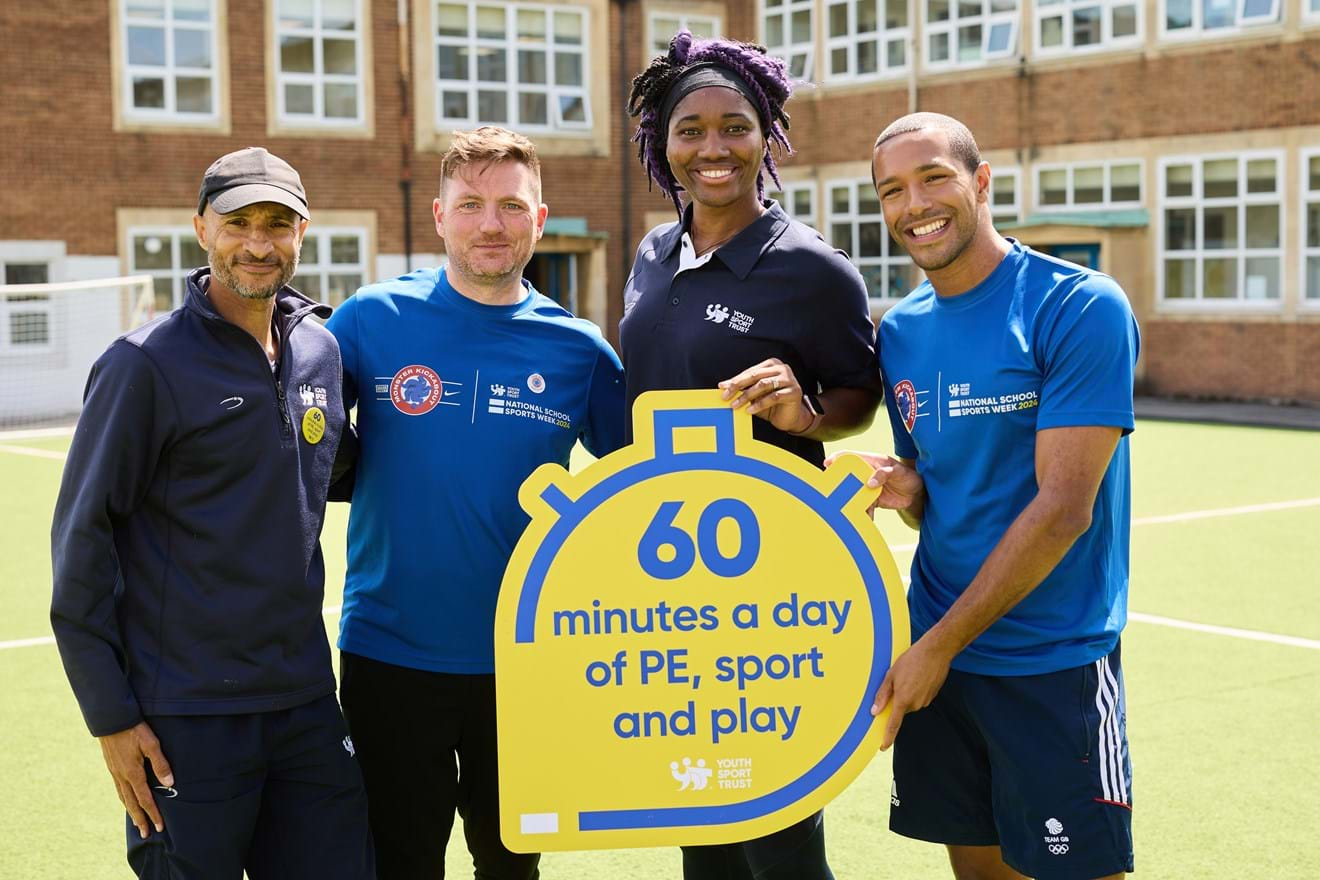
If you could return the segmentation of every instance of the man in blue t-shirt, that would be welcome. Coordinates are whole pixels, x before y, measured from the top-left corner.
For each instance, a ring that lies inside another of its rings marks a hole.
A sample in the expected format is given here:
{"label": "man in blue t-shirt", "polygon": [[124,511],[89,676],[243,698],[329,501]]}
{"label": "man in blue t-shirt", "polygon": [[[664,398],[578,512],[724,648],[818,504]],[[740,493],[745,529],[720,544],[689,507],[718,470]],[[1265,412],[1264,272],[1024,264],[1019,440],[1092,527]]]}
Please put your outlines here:
{"label": "man in blue t-shirt", "polygon": [[1109,277],[1034,252],[993,229],[989,203],[991,174],[966,126],[946,116],[920,112],[895,121],[877,138],[871,169],[888,226],[928,279],[883,317],[877,340],[897,458],[867,454],[884,506],[921,531],[908,593],[914,645],[895,662],[876,696],[873,712],[891,709],[881,748],[896,743],[890,829],[906,836],[947,844],[955,877],[1000,880],[1025,876],[1074,880],[1115,877],[1132,870],[1131,783],[1118,638],[1126,620],[1130,502],[1128,434],[1134,427],[1132,397],[1139,333],[1123,290]]}
{"label": "man in blue t-shirt", "polygon": [[621,364],[594,324],[575,318],[521,278],[547,217],[535,147],[514,132],[487,127],[457,133],[441,162],[441,191],[433,206],[437,231],[445,241],[448,265],[365,287],[338,309],[328,324],[343,352],[346,405],[356,404],[361,446],[352,492],[347,573],[340,636],[342,702],[365,779],[379,878],[443,877],[446,845],[457,810],[478,877],[509,880],[538,877],[538,855],[508,852],[499,838],[493,619],[505,565],[529,519],[516,500],[520,484],[546,461],[566,465],[577,440],[598,456],[622,446],[625,415]]}

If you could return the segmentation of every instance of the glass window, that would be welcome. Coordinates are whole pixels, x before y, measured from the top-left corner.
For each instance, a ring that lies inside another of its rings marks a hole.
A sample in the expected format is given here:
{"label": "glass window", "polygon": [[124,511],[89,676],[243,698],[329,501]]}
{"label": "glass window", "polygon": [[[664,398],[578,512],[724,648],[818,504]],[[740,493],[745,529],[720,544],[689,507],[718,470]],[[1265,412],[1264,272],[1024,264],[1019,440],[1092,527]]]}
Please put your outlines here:
{"label": "glass window", "polygon": [[719,35],[722,29],[720,19],[714,16],[692,15],[676,12],[653,12],[649,16],[649,46],[652,54],[659,55],[667,52],[670,40],[679,31],[685,28],[689,30],[695,39],[708,39]]}
{"label": "glass window", "polygon": [[993,220],[997,223],[1018,223],[1021,219],[1021,173],[1019,168],[1003,168],[992,165],[991,207]]}
{"label": "glass window", "polygon": [[1017,30],[1019,18],[1018,0],[922,0],[926,16],[927,67],[940,68],[977,65],[989,60],[1008,58],[1017,53]]}
{"label": "glass window", "polygon": [[369,280],[366,269],[367,251],[367,234],[365,229],[348,227],[344,228],[309,229],[304,238],[297,274],[291,283],[297,289],[313,299],[336,306],[354,293]]}
{"label": "glass window", "polygon": [[121,15],[120,39],[122,48],[125,116],[136,119],[159,121],[204,122],[217,119],[215,59],[219,52],[213,0],[119,0]]}
{"label": "glass window", "polygon": [[1161,0],[1164,12],[1163,21],[1165,35],[1178,37],[1231,32],[1240,28],[1279,22],[1280,16],[1280,0]]}
{"label": "glass window", "polygon": [[817,228],[817,221],[815,203],[815,184],[810,182],[786,184],[782,191],[772,191],[768,193],[769,197],[775,199],[783,208],[789,217],[813,228]]}
{"label": "glass window", "polygon": [[1136,160],[1115,160],[1101,163],[1079,163],[1057,166],[1038,166],[1036,173],[1036,200],[1038,209],[1108,209],[1140,206],[1142,202],[1141,187],[1141,163]]}
{"label": "glass window", "polygon": [[907,69],[907,43],[911,36],[907,18],[906,3],[898,3],[893,0],[831,0],[828,4],[827,65],[826,80],[842,81],[901,74]]}
{"label": "glass window", "polygon": [[298,124],[334,125],[359,124],[364,120],[362,61],[363,41],[360,0],[276,0],[277,90],[281,120]]}
{"label": "glass window", "polygon": [[814,47],[814,0],[764,0],[762,9],[763,41],[770,53],[784,60],[787,64],[790,77],[796,80],[810,79],[814,77],[813,65]]}
{"label": "glass window", "polygon": [[1136,0],[1060,0],[1047,4],[1037,3],[1035,11],[1036,20],[1037,52],[1043,56],[1067,53],[1074,50],[1097,51],[1129,47],[1140,43],[1140,25],[1144,6]]}
{"label": "glass window", "polygon": [[902,298],[919,284],[924,276],[891,237],[885,224],[879,201],[869,178],[830,183],[826,223],[828,242],[846,253],[861,272],[872,302],[892,302]]}
{"label": "glass window", "polygon": [[491,3],[458,3],[442,1],[435,4],[436,114],[438,128],[451,129],[483,124],[498,124],[530,130],[582,130],[590,127],[588,20],[586,10],[573,7]]}
{"label": "glass window", "polygon": [[1162,219],[1160,241],[1162,295],[1164,300],[1255,301],[1277,302],[1281,298],[1282,270],[1282,199],[1278,184],[1282,158],[1277,155],[1235,155],[1169,160],[1161,164]]}
{"label": "glass window", "polygon": [[1302,298],[1305,303],[1320,304],[1320,149],[1304,151],[1302,158],[1302,203],[1303,279]]}
{"label": "glass window", "polygon": [[185,276],[194,269],[208,264],[207,254],[197,243],[195,231],[191,226],[182,227],[136,228],[129,230],[129,262],[130,274],[144,274],[152,276],[155,293],[155,314],[161,314],[172,310],[182,304],[186,287]]}

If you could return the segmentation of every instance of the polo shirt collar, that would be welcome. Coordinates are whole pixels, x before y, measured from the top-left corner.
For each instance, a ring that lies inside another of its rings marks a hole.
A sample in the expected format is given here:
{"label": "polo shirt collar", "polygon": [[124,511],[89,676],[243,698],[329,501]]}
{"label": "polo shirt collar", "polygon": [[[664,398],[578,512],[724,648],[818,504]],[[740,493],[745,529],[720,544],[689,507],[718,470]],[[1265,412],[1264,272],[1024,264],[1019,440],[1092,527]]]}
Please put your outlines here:
{"label": "polo shirt collar", "polygon": [[[761,257],[787,228],[789,221],[781,206],[776,201],[770,200],[766,211],[729,241],[720,246],[713,255],[719,259],[741,280],[745,280]],[[680,245],[683,234],[691,228],[692,208],[690,204],[685,207],[681,221],[669,229],[661,238],[657,251],[663,261],[673,258]]]}

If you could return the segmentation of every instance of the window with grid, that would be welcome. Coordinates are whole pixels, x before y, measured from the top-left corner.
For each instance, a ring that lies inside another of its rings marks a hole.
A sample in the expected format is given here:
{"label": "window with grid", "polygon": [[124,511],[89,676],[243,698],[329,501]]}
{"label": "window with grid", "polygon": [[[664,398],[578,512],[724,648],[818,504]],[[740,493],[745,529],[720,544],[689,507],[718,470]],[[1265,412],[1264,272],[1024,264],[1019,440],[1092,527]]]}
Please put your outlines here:
{"label": "window with grid", "polygon": [[829,0],[826,7],[828,27],[826,49],[827,65],[825,79],[841,81],[878,77],[905,72],[908,66],[907,46],[911,33],[906,0]]}
{"label": "window with grid", "polygon": [[846,252],[862,274],[871,300],[892,302],[903,297],[921,282],[922,274],[890,236],[883,217],[879,200],[869,178],[831,182],[828,186],[827,214],[828,238],[833,246]]}
{"label": "window with grid", "polygon": [[591,111],[588,92],[588,16],[585,9],[563,6],[439,2],[435,8],[435,48],[437,64],[437,120],[439,128],[450,129],[483,124],[497,124],[527,130],[574,131],[591,129]]}
{"label": "window with grid", "polygon": [[1018,223],[1021,219],[1021,169],[1014,167],[1004,167],[992,166],[991,189],[990,202],[993,220],[997,223]]}
{"label": "window with grid", "polygon": [[[0,351],[29,352],[50,348],[52,339],[51,327],[52,321],[50,294],[38,293],[5,293],[0,299]],[[42,261],[0,260],[0,281],[6,285],[44,284],[49,282],[49,263]]]}
{"label": "window with grid", "polygon": [[1302,302],[1320,306],[1320,149],[1306,151],[1302,157],[1302,183],[1303,197],[1302,201],[1303,221],[1303,291]]}
{"label": "window with grid", "polygon": [[1253,26],[1279,22],[1280,0],[1161,0],[1163,15],[1162,27],[1165,37],[1192,37],[1205,34],[1218,35]]}
{"label": "window with grid", "polygon": [[1017,50],[1017,34],[1020,17],[1018,0],[924,0],[927,55],[925,61],[927,68],[942,69],[977,65],[989,61],[1013,57]]}
{"label": "window with grid", "polygon": [[1304,0],[1303,10],[1305,19],[1309,21],[1320,21],[1320,0]]}
{"label": "window with grid", "polygon": [[1039,55],[1046,56],[1081,51],[1098,51],[1123,48],[1140,44],[1143,4],[1134,0],[1037,0],[1035,8],[1036,28],[1036,48]]}
{"label": "window with grid", "polygon": [[1161,162],[1160,249],[1159,283],[1164,302],[1210,301],[1227,302],[1278,301],[1281,293],[1282,237],[1281,154],[1255,154],[1165,159]]}
{"label": "window with grid", "polygon": [[781,58],[786,62],[790,77],[795,80],[811,79],[814,75],[813,66],[814,44],[814,11],[815,0],[763,0],[762,14],[763,42],[771,54]]}
{"label": "window with grid", "polygon": [[309,229],[303,240],[298,271],[291,285],[314,300],[334,305],[340,304],[367,282],[367,231],[359,228],[327,228],[318,230]]}
{"label": "window with grid", "polygon": [[1036,209],[1044,211],[1059,210],[1121,209],[1140,207],[1142,203],[1141,181],[1143,169],[1139,160],[1116,160],[1107,162],[1036,166]]}
{"label": "window with grid", "polygon": [[811,182],[785,184],[783,191],[771,191],[766,194],[777,201],[789,217],[813,228],[818,228],[815,201],[815,184]]}
{"label": "window with grid", "polygon": [[648,45],[653,55],[661,55],[667,53],[671,38],[679,31],[687,27],[695,39],[709,39],[719,35],[722,27],[719,17],[700,15],[691,15],[683,13],[666,11],[652,11],[648,18]]}
{"label": "window with grid", "polygon": [[207,122],[217,120],[216,73],[215,69],[218,52],[214,0],[120,0],[123,69],[122,75],[125,114],[135,120]]}
{"label": "window with grid", "polygon": [[195,230],[190,226],[185,227],[131,228],[128,233],[130,250],[129,256],[130,274],[144,274],[152,276],[155,295],[155,314],[165,313],[181,305],[186,291],[186,275],[194,269],[208,264],[207,252],[197,243]]}
{"label": "window with grid", "polygon": [[361,0],[276,0],[276,35],[278,58],[278,111],[282,121],[297,124],[345,125],[361,123],[363,119],[363,44]]}

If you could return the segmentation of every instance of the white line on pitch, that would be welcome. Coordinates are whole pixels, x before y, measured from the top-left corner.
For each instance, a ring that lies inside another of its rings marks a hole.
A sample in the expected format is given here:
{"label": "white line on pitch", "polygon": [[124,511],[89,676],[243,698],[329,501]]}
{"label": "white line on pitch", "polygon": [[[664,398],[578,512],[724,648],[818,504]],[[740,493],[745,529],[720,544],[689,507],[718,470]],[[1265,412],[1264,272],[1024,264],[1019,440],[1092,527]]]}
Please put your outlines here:
{"label": "white line on pitch", "polygon": [[1140,525],[1176,522],[1224,516],[1249,514],[1316,506],[1320,506],[1320,497],[1293,500],[1225,508],[1213,509],[1175,514],[1137,518],[1132,520],[1132,525]]}
{"label": "white line on pitch", "polygon": [[72,426],[31,429],[21,429],[6,431],[0,431],[0,442],[5,441],[42,438],[72,436],[75,430]]}
{"label": "white line on pitch", "polygon": [[29,447],[15,446],[4,444],[0,444],[0,452],[63,461],[66,457],[65,453],[52,450],[48,450]]}
{"label": "white line on pitch", "polygon": [[1129,620],[1155,625],[1207,633],[1242,639],[1266,642],[1316,650],[1320,650],[1320,641],[1259,631],[1204,624],[1135,612],[1129,612]]}

